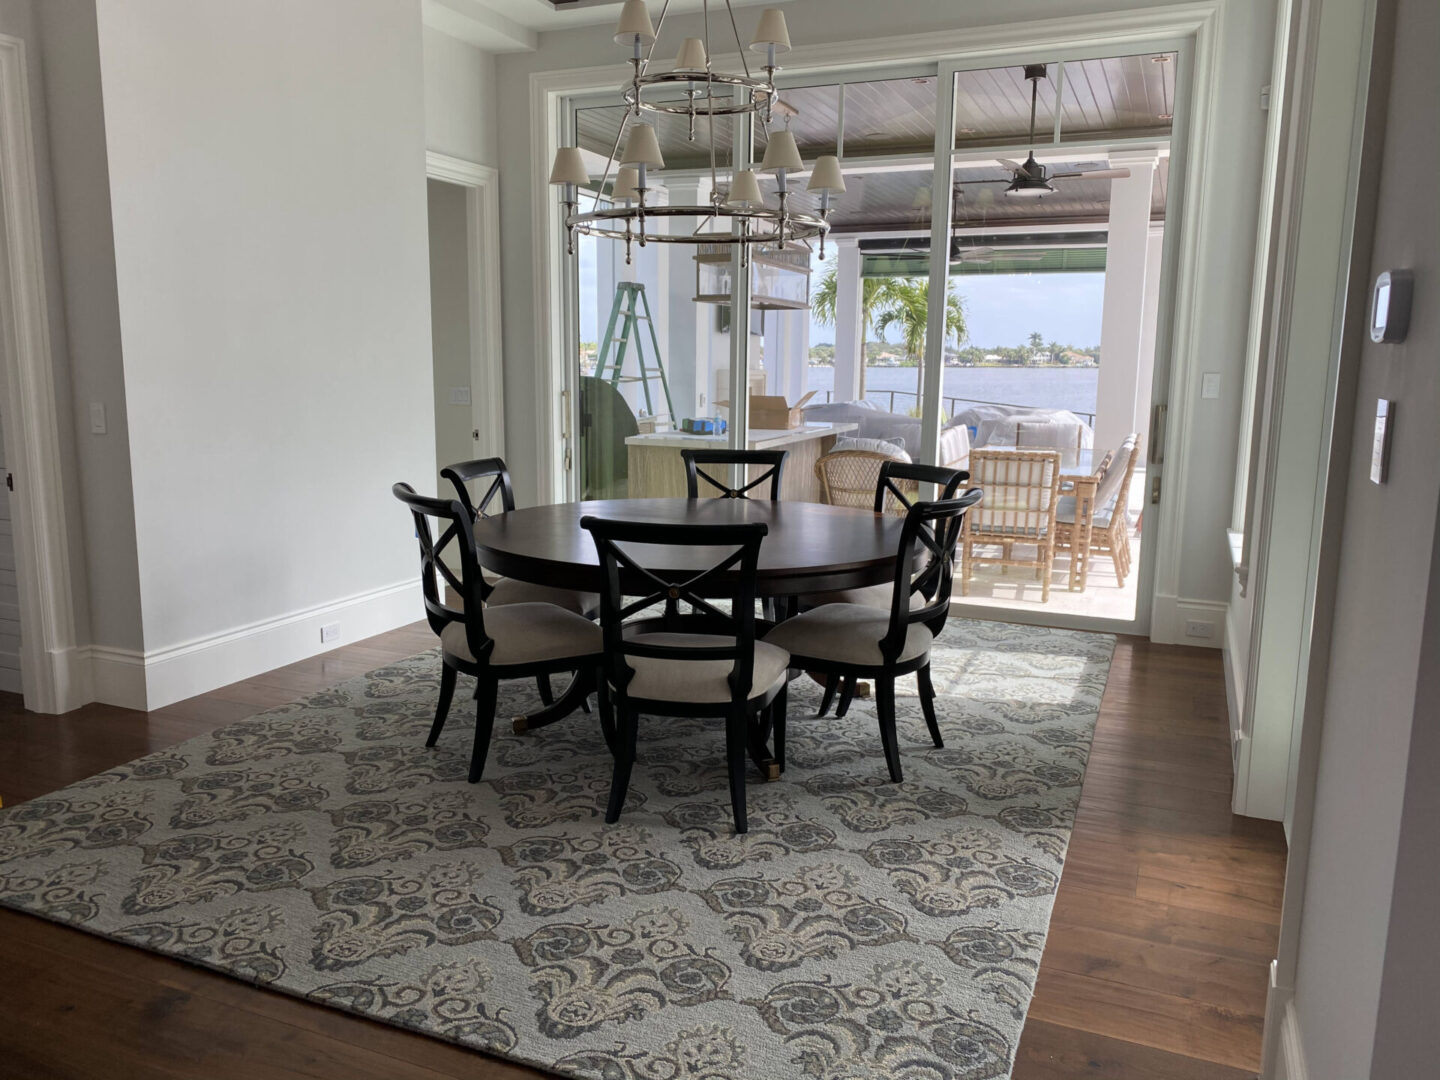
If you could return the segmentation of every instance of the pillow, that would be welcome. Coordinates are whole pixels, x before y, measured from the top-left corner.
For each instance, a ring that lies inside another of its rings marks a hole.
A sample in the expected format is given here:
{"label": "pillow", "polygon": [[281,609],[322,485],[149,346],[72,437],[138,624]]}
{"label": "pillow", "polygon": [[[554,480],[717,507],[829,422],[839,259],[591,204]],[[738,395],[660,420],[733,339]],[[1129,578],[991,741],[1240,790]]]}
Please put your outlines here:
{"label": "pillow", "polygon": [[912,460],[901,443],[875,438],[857,438],[841,436],[836,439],[831,452],[854,451],[865,451],[882,454],[893,459],[908,462]]}

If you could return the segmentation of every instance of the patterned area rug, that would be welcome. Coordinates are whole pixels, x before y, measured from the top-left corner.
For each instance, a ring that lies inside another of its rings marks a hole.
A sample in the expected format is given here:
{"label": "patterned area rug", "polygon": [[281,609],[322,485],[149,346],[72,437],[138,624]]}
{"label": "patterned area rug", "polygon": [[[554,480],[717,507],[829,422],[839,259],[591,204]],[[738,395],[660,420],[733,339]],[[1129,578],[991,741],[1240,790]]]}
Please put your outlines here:
{"label": "patterned area rug", "polygon": [[[1114,642],[1108,636],[953,620],[935,651],[934,676],[946,749],[931,747],[911,679],[901,680],[899,708],[905,783],[888,783],[871,702],[857,699],[845,720],[813,718],[820,692],[806,678],[791,686],[789,768],[780,782],[750,784],[750,833],[732,836],[720,726],[701,721],[642,720],[640,759],[620,824],[602,824],[611,766],[594,717],[581,715],[531,736],[497,735],[484,782],[465,784],[471,725],[462,692],[438,747],[423,747],[438,688],[438,655],[426,653],[0,812],[0,903],[356,1013],[571,1076],[612,1080],[978,1080],[1008,1076],[1032,991]],[[502,716],[537,707],[532,688],[515,683],[502,690]]]}

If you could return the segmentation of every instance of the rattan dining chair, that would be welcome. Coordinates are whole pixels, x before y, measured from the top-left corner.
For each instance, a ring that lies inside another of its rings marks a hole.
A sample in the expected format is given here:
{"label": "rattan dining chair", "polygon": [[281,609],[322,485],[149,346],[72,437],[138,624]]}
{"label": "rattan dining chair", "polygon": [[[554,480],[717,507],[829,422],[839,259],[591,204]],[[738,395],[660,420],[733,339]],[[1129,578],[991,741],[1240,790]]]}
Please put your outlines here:
{"label": "rattan dining chair", "polygon": [[[769,500],[779,500],[782,475],[788,451],[776,450],[682,449],[681,454],[686,474],[687,494],[689,498],[701,497],[700,481],[704,480],[707,486],[703,489],[706,496],[724,498],[750,498],[749,493],[769,481]],[[723,480],[703,470],[703,465],[716,466],[742,465],[748,469],[757,466],[763,467],[757,476],[750,477],[739,487],[731,487],[728,478]]]}
{"label": "rattan dining chair", "polygon": [[[955,549],[967,512],[981,501],[983,491],[973,488],[957,498],[916,502],[908,508],[896,556],[894,580],[888,611],[860,604],[827,604],[775,625],[764,640],[789,652],[792,667],[850,681],[863,677],[875,681],[878,726],[890,778],[896,784],[903,780],[896,726],[895,681],[899,676],[916,673],[923,714],[934,746],[944,747],[934,704],[934,691],[930,671],[932,645],[948,619]],[[776,731],[774,753],[782,772],[785,766],[783,725]],[[925,569],[915,574],[917,548],[923,548],[930,557]],[[915,595],[921,596],[920,604],[911,604]]]}
{"label": "rattan dining chair", "polygon": [[[580,523],[594,538],[602,575],[601,616],[605,647],[598,701],[603,726],[613,732],[614,768],[605,821],[615,823],[623,807],[637,753],[639,714],[723,718],[732,809],[736,833],[747,832],[745,780],[747,750],[762,713],[768,715],[779,745],[783,740],[788,653],[773,645],[756,641],[755,600],[758,557],[766,524],[710,525],[632,523],[585,516]],[[643,567],[626,551],[628,545],[725,550],[724,556],[704,571],[667,571]],[[724,582],[732,601],[729,612],[714,605],[703,595],[716,580]],[[633,624],[632,617],[663,601],[664,616]]]}
{"label": "rattan dining chair", "polygon": [[[500,680],[520,678],[547,678],[551,674],[574,671],[576,678],[591,679],[600,659],[602,636],[598,625],[578,614],[547,603],[517,603],[487,608],[481,599],[481,580],[470,516],[459,500],[441,500],[418,495],[409,484],[396,483],[391,492],[410,509],[420,550],[424,609],[431,628],[440,637],[442,672],[439,701],[426,746],[434,747],[446,721],[459,672],[477,678],[475,732],[468,778],[472,784],[481,779],[492,733]],[[442,551],[453,543],[459,554],[459,574],[441,558]],[[439,580],[444,580],[462,604],[451,607],[440,594]],[[430,525],[433,519],[441,532],[437,541]]]}
{"label": "rattan dining chair", "polygon": [[[1109,555],[1113,561],[1118,587],[1123,587],[1132,567],[1127,510],[1130,486],[1140,454],[1141,435],[1132,432],[1101,466],[1102,477],[1097,489],[1091,516],[1090,555]],[[1057,545],[1071,556],[1072,575],[1079,573],[1077,544],[1076,499],[1074,495],[1061,495],[1057,502]]]}
{"label": "rattan dining chair", "polygon": [[[819,483],[823,502],[832,505],[870,508],[874,503],[882,467],[888,462],[901,461],[899,457],[870,450],[838,450],[822,455],[815,463],[815,474]],[[893,501],[885,507],[886,512],[903,514],[904,508]]]}
{"label": "rattan dining chair", "polygon": [[[985,501],[966,517],[961,542],[962,572],[961,593],[966,596],[976,562],[999,563],[1003,568],[1016,567],[1034,569],[1042,587],[1042,602],[1048,602],[1056,540],[1056,516],[1061,460],[1060,450],[977,450],[971,452],[971,481],[985,491]],[[1035,547],[1034,559],[1016,559],[1013,548],[1017,544]],[[980,545],[1001,547],[1000,556],[975,551]]]}

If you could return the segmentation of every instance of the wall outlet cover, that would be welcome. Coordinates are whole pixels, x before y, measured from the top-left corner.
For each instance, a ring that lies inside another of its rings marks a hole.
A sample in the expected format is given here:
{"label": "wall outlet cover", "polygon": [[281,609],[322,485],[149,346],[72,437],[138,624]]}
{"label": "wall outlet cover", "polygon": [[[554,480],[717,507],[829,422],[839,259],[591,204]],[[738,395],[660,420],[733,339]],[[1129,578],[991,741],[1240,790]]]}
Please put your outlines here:
{"label": "wall outlet cover", "polygon": [[471,389],[467,386],[450,387],[448,391],[447,402],[453,406],[466,406],[471,404]]}
{"label": "wall outlet cover", "polygon": [[327,624],[321,626],[321,639],[322,643],[329,643],[338,641],[340,637],[341,627],[339,622]]}
{"label": "wall outlet cover", "polygon": [[1220,373],[1208,372],[1202,375],[1202,399],[1218,399],[1220,395]]}
{"label": "wall outlet cover", "polygon": [[107,434],[107,428],[105,408],[103,402],[91,402],[89,407],[91,431],[92,434]]}
{"label": "wall outlet cover", "polygon": [[1202,620],[1187,620],[1183,631],[1187,637],[1210,639],[1214,637],[1215,629],[1215,623]]}

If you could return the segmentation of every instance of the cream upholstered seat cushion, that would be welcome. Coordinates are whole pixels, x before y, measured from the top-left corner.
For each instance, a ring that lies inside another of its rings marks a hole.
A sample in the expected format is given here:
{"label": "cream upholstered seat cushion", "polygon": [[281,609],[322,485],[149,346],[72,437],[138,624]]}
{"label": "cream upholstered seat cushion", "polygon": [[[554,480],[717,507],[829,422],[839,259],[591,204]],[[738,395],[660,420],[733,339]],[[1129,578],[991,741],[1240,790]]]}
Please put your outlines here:
{"label": "cream upholstered seat cushion", "polygon": [[584,615],[599,610],[599,594],[581,592],[525,582],[515,579],[502,577],[496,583],[487,602],[487,608],[530,603],[548,603],[577,614]]}
{"label": "cream upholstered seat cushion", "polygon": [[[731,660],[695,660],[626,656],[624,661],[636,671],[625,691],[632,698],[691,703],[719,703],[732,700],[728,678],[734,668]],[[746,700],[764,696],[784,678],[789,664],[789,655],[781,648],[765,642],[755,642],[753,680]],[[638,644],[689,646],[697,648],[734,645],[734,637],[677,633],[647,633],[636,635],[628,640]]]}
{"label": "cream upholstered seat cushion", "polygon": [[[766,643],[779,646],[795,656],[858,666],[878,666],[884,663],[879,644],[888,630],[889,612],[861,604],[825,604],[779,624],[765,638]],[[934,636],[924,624],[914,623],[908,627],[899,662],[906,662],[929,652]]]}
{"label": "cream upholstered seat cushion", "polygon": [[[486,608],[484,617],[486,633],[495,643],[488,662],[497,666],[509,666],[574,657],[595,657],[603,650],[602,634],[598,625],[577,614],[547,603],[528,603]],[[476,663],[467,643],[464,623],[456,621],[446,626],[440,635],[443,652],[464,662]]]}
{"label": "cream upholstered seat cushion", "polygon": [[[854,604],[889,611],[892,605],[894,586],[889,583],[882,583],[874,586],[841,590],[827,593],[801,595],[800,600],[801,609],[812,609],[829,604]],[[926,600],[921,592],[913,592],[910,598],[910,608],[914,610],[924,606]]]}

